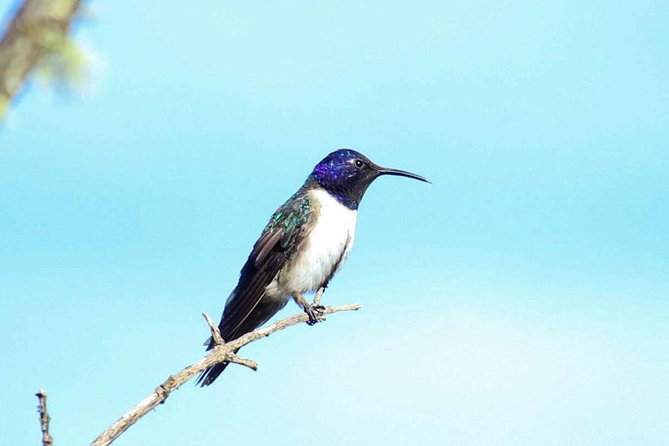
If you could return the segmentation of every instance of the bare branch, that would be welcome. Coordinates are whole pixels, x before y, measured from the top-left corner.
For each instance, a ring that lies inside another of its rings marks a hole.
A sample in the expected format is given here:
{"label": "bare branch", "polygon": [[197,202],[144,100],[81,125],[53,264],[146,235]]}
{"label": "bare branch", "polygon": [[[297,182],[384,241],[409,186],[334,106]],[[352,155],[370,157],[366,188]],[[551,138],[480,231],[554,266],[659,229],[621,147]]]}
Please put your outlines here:
{"label": "bare branch", "polygon": [[226,343],[222,338],[220,331],[208,314],[205,312],[203,312],[202,315],[205,319],[210,329],[212,336],[213,342],[214,340],[215,345],[222,345]]}
{"label": "bare branch", "polygon": [[[248,344],[291,326],[308,321],[308,316],[305,312],[276,322],[265,328],[251,332],[239,338],[226,343],[217,345],[205,356],[197,362],[184,368],[179,372],[171,376],[155,389],[153,393],[141,401],[132,409],[126,413],[92,442],[90,446],[105,446],[111,443],[126,430],[151,410],[164,402],[169,394],[201,372],[219,363],[230,362],[244,365],[255,370],[258,366],[255,362],[235,356],[234,351]],[[362,308],[357,304],[350,304],[341,306],[324,308],[323,314],[329,314],[344,311],[353,311]],[[212,330],[213,337],[216,331]],[[214,325],[212,321],[210,328]]]}
{"label": "bare branch", "polygon": [[255,361],[240,357],[236,355],[231,355],[228,362],[230,362],[238,364],[243,365],[255,371],[257,371],[258,367],[258,365]]}
{"label": "bare branch", "polygon": [[47,397],[46,393],[42,388],[35,394],[38,398],[39,402],[38,410],[40,417],[40,421],[42,436],[42,446],[52,446],[53,442],[53,438],[49,432],[49,427],[50,417],[47,410]]}
{"label": "bare branch", "polygon": [[10,101],[19,91],[24,82],[41,57],[54,51],[58,51],[66,41],[67,36],[74,14],[80,6],[81,0],[25,0],[9,24],[5,33],[0,41],[0,120],[3,118]]}

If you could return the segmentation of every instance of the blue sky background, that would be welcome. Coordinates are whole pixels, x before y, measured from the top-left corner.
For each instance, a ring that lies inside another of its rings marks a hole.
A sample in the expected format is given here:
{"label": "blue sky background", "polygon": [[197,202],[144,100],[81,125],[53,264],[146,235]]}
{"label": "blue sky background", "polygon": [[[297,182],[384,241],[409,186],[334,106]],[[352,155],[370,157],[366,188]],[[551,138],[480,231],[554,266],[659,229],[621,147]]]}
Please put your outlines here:
{"label": "blue sky background", "polygon": [[[669,5],[665,0],[615,3],[601,1],[223,2],[204,0],[192,7],[182,2],[94,2],[97,20],[80,25],[77,39],[91,54],[92,83],[79,97],[57,95],[33,84],[13,107],[0,135],[0,336],[3,341],[0,398],[0,445],[38,444],[35,390],[47,389],[56,445],[85,445],[169,375],[201,357],[207,329],[199,313],[206,311],[217,318],[255,239],[275,208],[298,188],[315,163],[337,147],[357,148],[376,162],[426,175],[434,184],[384,177],[371,187],[360,209],[356,247],[324,297],[327,304],[362,303],[360,313],[335,315],[316,327],[298,326],[242,350],[261,364],[258,373],[232,366],[215,385],[204,390],[187,385],[122,436],[118,445],[247,444],[307,445],[402,444],[509,445],[666,445],[669,437],[669,209],[667,205],[669,160]],[[1,8],[5,17],[16,1]]]}

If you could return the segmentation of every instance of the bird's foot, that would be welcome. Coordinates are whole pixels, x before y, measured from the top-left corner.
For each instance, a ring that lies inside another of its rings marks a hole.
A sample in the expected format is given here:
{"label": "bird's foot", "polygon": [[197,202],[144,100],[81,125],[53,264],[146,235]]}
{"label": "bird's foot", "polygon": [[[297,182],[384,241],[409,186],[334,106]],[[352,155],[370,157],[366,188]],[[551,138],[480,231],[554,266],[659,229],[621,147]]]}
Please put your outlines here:
{"label": "bird's foot", "polygon": [[308,325],[312,326],[319,322],[324,321],[323,312],[325,309],[325,307],[321,305],[311,305],[306,307],[305,311],[309,317],[309,319],[307,322]]}

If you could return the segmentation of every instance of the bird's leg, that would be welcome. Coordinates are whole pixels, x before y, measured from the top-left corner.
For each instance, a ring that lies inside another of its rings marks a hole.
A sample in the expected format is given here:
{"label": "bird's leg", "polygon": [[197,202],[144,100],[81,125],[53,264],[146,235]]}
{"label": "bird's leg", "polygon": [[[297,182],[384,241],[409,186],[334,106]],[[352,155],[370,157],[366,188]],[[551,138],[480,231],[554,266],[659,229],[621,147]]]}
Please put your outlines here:
{"label": "bird's leg", "polygon": [[323,286],[318,289],[314,296],[313,302],[311,305],[311,311],[317,314],[319,321],[324,321],[325,319],[323,316],[323,311],[325,308],[321,303],[321,299],[324,293],[327,286],[327,282]]}
{"label": "bird's leg", "polygon": [[322,320],[322,311],[323,307],[310,305],[301,293],[294,293],[293,298],[298,305],[304,309],[305,313],[309,316],[309,320],[307,322],[308,325],[313,325]]}
{"label": "bird's leg", "polygon": [[315,308],[324,309],[324,308],[321,304],[321,299],[323,295],[328,284],[326,282],[326,284],[319,288],[315,295],[314,294],[314,299],[311,307]]}

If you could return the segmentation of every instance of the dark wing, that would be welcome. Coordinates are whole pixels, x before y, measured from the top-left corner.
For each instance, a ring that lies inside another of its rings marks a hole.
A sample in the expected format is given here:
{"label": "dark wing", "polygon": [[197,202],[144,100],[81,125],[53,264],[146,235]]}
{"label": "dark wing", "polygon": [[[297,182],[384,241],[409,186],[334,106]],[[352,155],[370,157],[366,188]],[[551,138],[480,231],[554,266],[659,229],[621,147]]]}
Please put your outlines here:
{"label": "dark wing", "polygon": [[255,312],[262,299],[266,288],[289,259],[286,251],[282,249],[279,242],[285,235],[285,230],[281,227],[266,233],[256,242],[253,250],[241,272],[238,285],[228,299],[219,328],[223,339],[227,341],[235,339],[244,334],[253,330],[263,323],[261,319],[263,315]]}
{"label": "dark wing", "polygon": [[[295,252],[306,236],[312,209],[309,197],[303,192],[299,192],[274,214],[258,240],[241,271],[239,282],[227,301],[219,327],[223,339],[227,342],[235,339],[259,327],[275,314],[282,307],[273,302],[262,301],[265,290]],[[207,385],[214,381],[228,364],[220,364],[206,371],[199,377],[198,382]],[[209,341],[208,350],[214,348],[213,341]]]}

